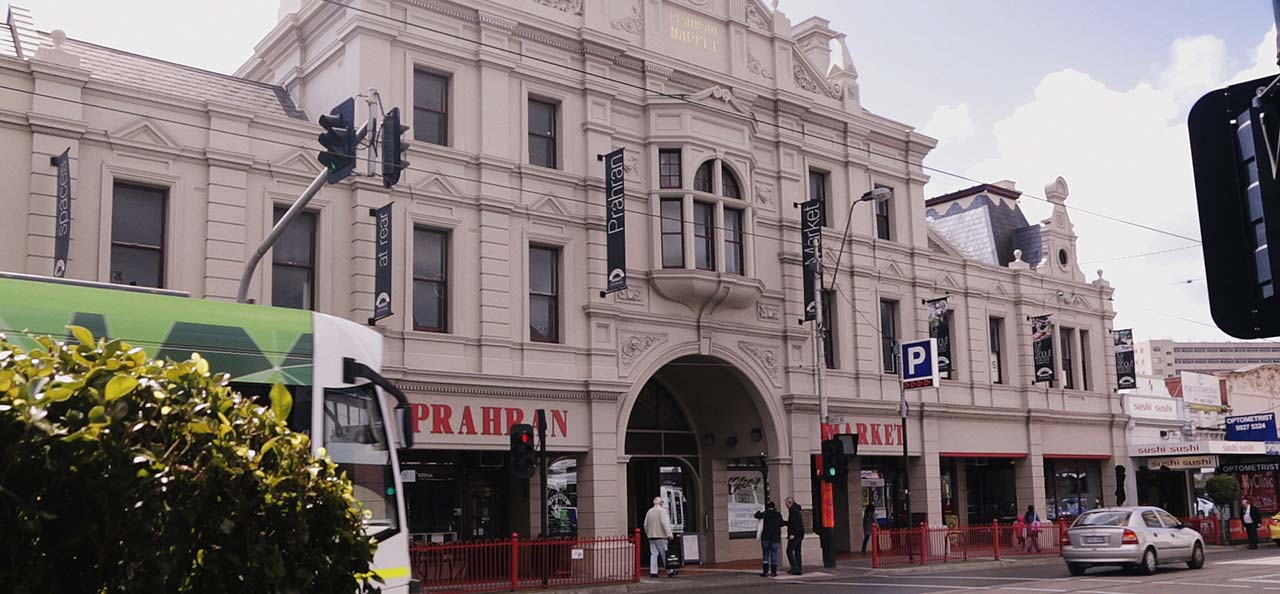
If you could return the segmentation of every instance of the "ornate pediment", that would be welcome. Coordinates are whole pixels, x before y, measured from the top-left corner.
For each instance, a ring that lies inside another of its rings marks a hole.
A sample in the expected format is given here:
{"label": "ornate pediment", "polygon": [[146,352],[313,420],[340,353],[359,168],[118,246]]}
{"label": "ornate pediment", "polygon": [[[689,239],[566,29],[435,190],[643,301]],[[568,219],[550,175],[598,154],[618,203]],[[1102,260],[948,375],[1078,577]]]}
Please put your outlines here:
{"label": "ornate pediment", "polygon": [[147,145],[156,146],[172,149],[182,149],[184,144],[161,124],[145,118],[137,118],[123,125],[108,131],[107,135],[110,140],[125,140]]}
{"label": "ornate pediment", "polygon": [[741,98],[737,97],[732,89],[723,87],[716,85],[694,94],[688,96],[688,99],[695,101],[704,101],[708,99],[718,100],[726,103],[736,111],[754,121],[755,117],[754,112],[749,104]]}
{"label": "ornate pediment", "polygon": [[837,100],[841,98],[842,94],[839,86],[830,84],[823,75],[818,72],[810,63],[808,59],[799,51],[792,51],[793,80],[798,88],[811,93],[827,96]]}

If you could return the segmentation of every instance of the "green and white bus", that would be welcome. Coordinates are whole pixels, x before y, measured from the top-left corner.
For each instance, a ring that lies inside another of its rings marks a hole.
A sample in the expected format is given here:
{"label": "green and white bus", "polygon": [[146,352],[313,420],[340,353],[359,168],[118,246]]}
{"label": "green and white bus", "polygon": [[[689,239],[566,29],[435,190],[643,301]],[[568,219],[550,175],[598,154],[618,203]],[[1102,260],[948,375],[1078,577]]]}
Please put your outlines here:
{"label": "green and white bus", "polygon": [[411,447],[407,398],[379,374],[384,350],[380,333],[346,319],[308,311],[189,298],[179,292],[0,272],[0,330],[21,347],[35,346],[27,334],[70,338],[69,325],[83,326],[99,337],[119,339],[146,350],[149,357],[185,360],[195,351],[209,361],[212,370],[229,374],[236,389],[245,394],[264,397],[276,382],[288,386],[295,397],[289,427],[310,435],[314,455],[323,447],[353,482],[355,495],[363,503],[367,534],[379,541],[373,569],[385,580],[384,592],[404,594],[411,586],[405,505],[396,447]]}

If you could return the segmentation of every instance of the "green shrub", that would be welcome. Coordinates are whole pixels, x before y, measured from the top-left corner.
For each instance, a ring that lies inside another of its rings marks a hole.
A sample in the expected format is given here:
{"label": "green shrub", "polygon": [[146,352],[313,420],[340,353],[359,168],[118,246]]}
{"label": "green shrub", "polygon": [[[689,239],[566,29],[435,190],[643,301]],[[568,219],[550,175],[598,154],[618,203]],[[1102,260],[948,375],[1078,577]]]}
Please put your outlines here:
{"label": "green shrub", "polygon": [[330,460],[311,458],[307,435],[290,432],[284,422],[292,401],[284,388],[273,389],[270,407],[261,406],[228,389],[226,375],[211,375],[208,362],[197,355],[185,362],[151,361],[142,350],[119,341],[95,340],[87,330],[71,328],[78,342],[38,338],[40,347],[27,353],[0,337],[0,583],[11,593],[260,593],[351,594],[366,587],[375,546],[364,534],[350,483]]}
{"label": "green shrub", "polygon": [[1239,499],[1242,494],[1241,488],[1235,477],[1228,475],[1215,475],[1206,481],[1206,491],[1210,500],[1218,506],[1229,506]]}

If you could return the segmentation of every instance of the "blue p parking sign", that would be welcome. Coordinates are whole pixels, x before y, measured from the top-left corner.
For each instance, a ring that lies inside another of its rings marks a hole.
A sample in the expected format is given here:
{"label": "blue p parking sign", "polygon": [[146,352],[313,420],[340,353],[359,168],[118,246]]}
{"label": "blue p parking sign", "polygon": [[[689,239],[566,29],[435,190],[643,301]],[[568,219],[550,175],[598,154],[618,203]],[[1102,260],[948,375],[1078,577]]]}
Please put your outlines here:
{"label": "blue p parking sign", "polygon": [[936,339],[931,338],[901,343],[901,379],[904,389],[916,389],[939,386],[939,371]]}

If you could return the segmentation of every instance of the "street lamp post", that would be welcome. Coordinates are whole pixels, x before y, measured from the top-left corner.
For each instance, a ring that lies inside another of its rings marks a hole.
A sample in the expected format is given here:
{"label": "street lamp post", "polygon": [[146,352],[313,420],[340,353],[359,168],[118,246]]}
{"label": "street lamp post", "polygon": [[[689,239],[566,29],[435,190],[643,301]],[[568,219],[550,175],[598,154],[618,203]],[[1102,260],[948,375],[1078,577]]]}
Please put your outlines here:
{"label": "street lamp post", "polygon": [[[829,420],[829,409],[825,386],[826,355],[825,350],[824,288],[821,243],[821,233],[813,241],[815,264],[814,269],[815,305],[816,309],[813,328],[815,373],[815,386],[819,402],[819,433],[821,440],[829,437],[826,433]],[[833,528],[826,520],[832,514],[833,498],[832,484],[824,480],[821,484],[821,498],[822,524],[821,539],[824,567],[833,569],[836,565],[832,538]],[[835,264],[834,270],[837,275],[852,221],[853,208],[856,204],[869,201],[882,202],[891,198],[892,192],[888,188],[878,187],[865,193],[850,207]],[[905,413],[904,415],[904,438],[905,436]]]}

